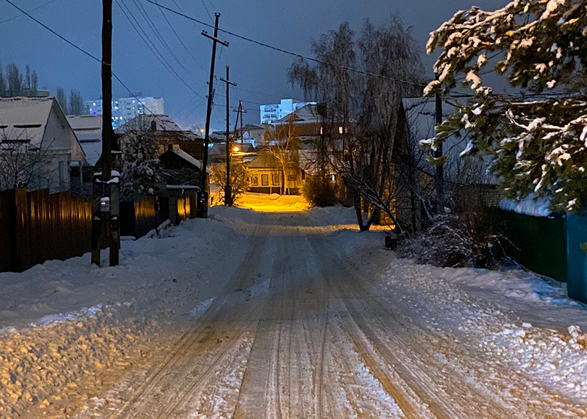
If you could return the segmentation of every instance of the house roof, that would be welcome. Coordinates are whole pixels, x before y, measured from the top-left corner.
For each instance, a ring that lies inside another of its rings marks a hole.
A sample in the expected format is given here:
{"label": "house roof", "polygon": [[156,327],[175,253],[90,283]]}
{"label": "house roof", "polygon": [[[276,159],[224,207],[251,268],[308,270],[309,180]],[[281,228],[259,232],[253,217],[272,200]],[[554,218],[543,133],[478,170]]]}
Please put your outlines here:
{"label": "house roof", "polygon": [[315,104],[309,104],[304,106],[297,109],[291,113],[281,118],[274,122],[275,125],[287,124],[292,117],[296,123],[321,123],[320,117],[321,118],[318,112],[318,106]]}
{"label": "house roof", "polygon": [[86,155],[86,160],[91,166],[95,165],[101,156],[102,148],[102,115],[82,115],[80,116],[68,116],[68,121],[75,133]]}
{"label": "house roof", "polygon": [[248,167],[251,168],[263,169],[264,168],[269,169],[280,168],[276,158],[269,154],[261,153],[254,159],[249,163]]}
{"label": "house roof", "polygon": [[[188,163],[200,171],[203,163],[189,154],[184,151],[180,149],[175,149],[173,150],[168,150],[159,157],[160,159],[166,155],[172,154]],[[210,173],[210,168],[207,167],[205,172]]]}
{"label": "house roof", "polygon": [[167,115],[163,114],[141,114],[119,127],[116,131],[119,133],[123,133],[135,130],[152,130],[153,122],[155,123],[155,131],[172,131],[176,132],[184,130]]}
{"label": "house roof", "polygon": [[245,131],[252,130],[265,130],[265,127],[257,125],[251,124],[247,124],[243,126],[243,130]]}
{"label": "house roof", "polygon": [[17,97],[13,98],[0,98],[0,134],[10,140],[29,140],[32,145],[39,146],[42,142],[45,130],[53,103],[54,98],[36,98]]}

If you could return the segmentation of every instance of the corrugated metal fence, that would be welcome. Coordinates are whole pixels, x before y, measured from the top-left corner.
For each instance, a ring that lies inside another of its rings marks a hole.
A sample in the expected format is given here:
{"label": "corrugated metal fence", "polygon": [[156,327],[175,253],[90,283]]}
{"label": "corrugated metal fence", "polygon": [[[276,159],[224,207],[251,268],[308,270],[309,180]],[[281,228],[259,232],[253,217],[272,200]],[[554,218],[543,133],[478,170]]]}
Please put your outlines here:
{"label": "corrugated metal fence", "polygon": [[132,202],[121,202],[121,236],[133,236],[137,238],[144,236],[150,231],[156,228],[169,218],[169,197],[148,197],[141,200]]}
{"label": "corrugated metal fence", "polygon": [[[24,189],[0,191],[0,272],[11,271],[23,271],[37,264],[53,259],[64,260],[71,257],[80,256],[91,250],[92,206],[91,202],[81,197],[71,197],[68,192],[50,194],[48,190],[39,190],[28,192]],[[140,238],[171,217],[175,225],[186,219],[196,218],[197,198],[196,193],[173,198],[163,197],[149,197],[138,201],[121,203],[121,214],[120,218],[121,234]]]}
{"label": "corrugated metal fence", "polygon": [[50,259],[66,259],[70,257],[81,255],[90,250],[92,208],[91,203],[82,198],[72,197],[66,192],[50,194],[48,190],[39,190],[28,192],[24,189],[0,191],[0,271],[22,271]]}

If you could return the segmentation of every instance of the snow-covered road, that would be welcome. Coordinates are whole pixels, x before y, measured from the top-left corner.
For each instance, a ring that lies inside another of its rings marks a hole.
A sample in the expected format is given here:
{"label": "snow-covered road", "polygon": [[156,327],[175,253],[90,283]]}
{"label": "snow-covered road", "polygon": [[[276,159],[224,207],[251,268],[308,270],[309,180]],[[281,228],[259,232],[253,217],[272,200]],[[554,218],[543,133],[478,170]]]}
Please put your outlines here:
{"label": "snow-covered road", "polygon": [[517,298],[486,289],[473,284],[498,282],[536,288],[538,281],[520,278],[521,273],[501,274],[469,270],[442,270],[396,259],[393,253],[382,249],[382,232],[360,233],[331,225],[342,212],[346,221],[353,220],[350,212],[320,210],[292,212],[239,213],[239,209],[220,211],[211,217],[217,222],[243,230],[238,254],[220,268],[231,275],[219,281],[218,291],[191,310],[192,320],[176,325],[168,324],[162,340],[151,347],[148,341],[136,343],[151,356],[131,358],[128,367],[108,385],[93,387],[75,410],[74,418],[178,418],[507,418],[587,417],[587,353],[585,335],[565,332],[569,317],[583,326],[587,321],[587,310],[561,298],[559,303],[547,298]]}
{"label": "snow-covered road", "polygon": [[[399,417],[478,418],[581,416],[586,414],[585,405],[561,395],[522,373],[497,354],[484,350],[482,336],[439,328],[438,323],[404,299],[418,297],[412,289],[387,287],[384,291],[379,280],[391,256],[388,252],[365,249],[354,254],[338,254],[340,236],[312,224],[307,214],[261,214],[242,262],[222,292],[164,360],[149,371],[142,383],[124,396],[125,402],[112,418],[201,418],[218,417],[251,418],[348,418],[356,417],[393,418]],[[441,312],[428,314],[439,317],[440,323],[450,323]],[[483,320],[460,316],[470,323]],[[464,314],[475,315],[475,311],[463,308]]]}

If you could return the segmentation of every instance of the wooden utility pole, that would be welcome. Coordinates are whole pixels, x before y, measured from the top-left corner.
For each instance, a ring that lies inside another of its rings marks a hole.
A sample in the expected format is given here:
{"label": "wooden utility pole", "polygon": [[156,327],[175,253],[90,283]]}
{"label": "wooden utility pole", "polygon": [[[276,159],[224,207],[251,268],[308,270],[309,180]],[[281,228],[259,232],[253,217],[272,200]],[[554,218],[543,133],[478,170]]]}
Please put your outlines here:
{"label": "wooden utility pole", "polygon": [[230,130],[230,126],[229,99],[229,90],[231,85],[236,86],[237,84],[230,81],[229,74],[229,66],[226,66],[226,79],[219,79],[226,84],[226,173],[225,196],[225,205],[232,206],[232,193],[230,171],[231,151]]}
{"label": "wooden utility pole", "polygon": [[[444,179],[443,164],[437,164],[435,174],[435,185],[437,196],[437,212],[440,213],[444,212]],[[436,121],[436,126],[440,125],[443,121],[442,108],[442,101],[441,97],[438,92],[436,95],[436,109],[435,113]],[[433,153],[434,158],[440,158],[443,154],[443,150],[442,143],[439,143],[438,147]],[[436,75],[436,79],[438,80],[438,75]]]}
{"label": "wooden utility pole", "polygon": [[208,197],[207,184],[206,180],[207,176],[206,174],[207,166],[210,128],[210,122],[213,104],[214,86],[214,74],[217,42],[226,47],[230,45],[226,42],[222,41],[217,38],[220,13],[215,13],[215,22],[214,35],[210,36],[206,31],[202,31],[202,35],[212,40],[213,41],[209,83],[209,87],[205,131],[202,169],[200,187],[200,198],[198,203],[197,214],[197,218],[207,218]]}
{"label": "wooden utility pole", "polygon": [[112,99],[112,0],[103,0],[102,49],[101,79],[102,83],[102,152],[101,156],[102,168],[101,174],[94,179],[94,199],[92,237],[92,263],[100,266],[100,251],[103,242],[110,247],[110,266],[116,266],[119,262],[120,239],[118,213],[118,184],[112,181],[112,146],[114,134],[112,127],[112,111],[111,107]]}
{"label": "wooden utility pole", "polygon": [[236,131],[236,125],[240,117],[240,136],[241,148],[244,144],[244,140],[243,119],[243,113],[247,113],[247,110],[244,110],[242,105],[242,101],[240,99],[238,108],[233,110],[233,111],[237,113],[237,119],[235,122],[235,133]]}

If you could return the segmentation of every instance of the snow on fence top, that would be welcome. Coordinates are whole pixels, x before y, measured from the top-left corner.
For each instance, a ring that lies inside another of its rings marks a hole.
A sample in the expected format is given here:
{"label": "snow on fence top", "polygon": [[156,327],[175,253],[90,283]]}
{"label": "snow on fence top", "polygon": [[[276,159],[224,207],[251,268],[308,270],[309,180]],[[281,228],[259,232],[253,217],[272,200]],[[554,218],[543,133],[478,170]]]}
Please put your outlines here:
{"label": "snow on fence top", "polygon": [[508,211],[513,211],[520,214],[528,215],[538,217],[550,217],[553,213],[550,209],[550,200],[544,197],[536,198],[534,196],[530,196],[519,201],[511,199],[502,199],[499,204],[500,209]]}

